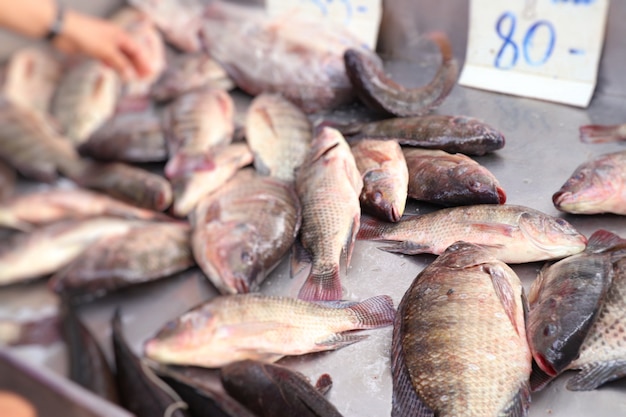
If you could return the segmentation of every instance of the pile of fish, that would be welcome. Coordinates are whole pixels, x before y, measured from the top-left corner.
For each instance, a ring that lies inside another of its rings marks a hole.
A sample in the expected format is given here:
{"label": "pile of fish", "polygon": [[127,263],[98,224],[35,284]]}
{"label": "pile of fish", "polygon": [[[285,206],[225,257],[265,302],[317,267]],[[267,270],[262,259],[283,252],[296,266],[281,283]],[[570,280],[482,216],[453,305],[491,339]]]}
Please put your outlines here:
{"label": "pile of fish", "polygon": [[[445,33],[427,34],[441,52],[442,62],[430,84],[406,89],[383,72],[381,59],[343,29],[314,23],[300,15],[272,20],[259,10],[220,2],[134,0],[110,18],[137,38],[151,58],[152,72],[144,80],[126,81],[96,60],[67,61],[45,50],[28,48],[13,55],[5,68],[0,100],[0,225],[10,237],[0,244],[0,287],[45,278],[61,304],[59,317],[41,325],[57,327],[68,346],[71,379],[138,415],[195,415],[208,407],[220,415],[340,415],[322,395],[330,386],[330,377],[321,378],[316,387],[276,361],[283,357],[337,349],[367,338],[354,331],[392,326],[393,415],[526,416],[532,391],[569,368],[583,370],[568,386],[573,389],[590,389],[626,374],[626,356],[611,344],[620,342],[625,309],[621,282],[626,280],[622,238],[600,231],[588,240],[567,221],[524,206],[506,204],[506,193],[496,177],[473,157],[498,151],[506,144],[502,133],[480,120],[460,115],[432,114],[455,86],[458,69]],[[144,344],[143,355],[137,357],[124,340],[122,311],[112,319],[115,373],[78,314],[83,303],[188,270],[202,274],[220,294],[167,323]],[[437,255],[408,288],[396,312],[390,296],[380,294],[364,300],[344,300],[344,287],[356,239],[388,242],[380,249],[408,255]],[[555,207],[568,213],[624,213],[625,152],[617,152],[582,165],[553,197]],[[291,276],[303,278],[301,287],[286,296],[261,295],[260,286],[285,257],[291,258]],[[312,117],[356,101],[377,114],[372,120],[342,125]],[[530,310],[518,277],[507,264],[556,261],[540,274],[530,294]],[[428,214],[405,215],[407,201],[425,202],[438,208]],[[8,343],[32,343],[34,333],[24,327]],[[210,386],[216,375],[189,366],[218,370],[223,392]],[[233,88],[250,100],[246,108],[238,108]],[[47,186],[17,192],[16,181]],[[564,293],[581,301],[560,300]]]}

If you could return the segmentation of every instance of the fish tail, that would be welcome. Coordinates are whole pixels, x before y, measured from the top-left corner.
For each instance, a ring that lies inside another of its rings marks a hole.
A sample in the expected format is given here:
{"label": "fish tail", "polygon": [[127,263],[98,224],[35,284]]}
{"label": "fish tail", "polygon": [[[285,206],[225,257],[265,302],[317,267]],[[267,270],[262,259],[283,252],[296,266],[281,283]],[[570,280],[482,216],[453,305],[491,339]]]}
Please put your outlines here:
{"label": "fish tail", "polygon": [[186,174],[197,171],[206,171],[215,169],[215,163],[213,157],[207,154],[188,154],[184,152],[180,152],[168,161],[165,167],[165,174],[167,178],[171,179],[183,176]]}
{"label": "fish tail", "polygon": [[603,143],[614,142],[622,140],[626,140],[626,137],[619,132],[619,125],[584,125],[579,128],[580,140],[585,143]]}
{"label": "fish tail", "polygon": [[396,313],[393,304],[391,297],[386,295],[381,295],[372,297],[349,307],[356,315],[360,329],[369,329],[383,327],[392,324]]}
{"label": "fish tail", "polygon": [[334,265],[329,269],[320,270],[314,267],[300,290],[298,296],[299,299],[311,301],[323,301],[338,300],[342,298],[342,291],[339,270],[339,265]]}
{"label": "fish tail", "polygon": [[359,229],[356,238],[359,240],[379,240],[383,239],[384,223],[378,220],[373,217],[367,216],[362,216],[360,222]]}

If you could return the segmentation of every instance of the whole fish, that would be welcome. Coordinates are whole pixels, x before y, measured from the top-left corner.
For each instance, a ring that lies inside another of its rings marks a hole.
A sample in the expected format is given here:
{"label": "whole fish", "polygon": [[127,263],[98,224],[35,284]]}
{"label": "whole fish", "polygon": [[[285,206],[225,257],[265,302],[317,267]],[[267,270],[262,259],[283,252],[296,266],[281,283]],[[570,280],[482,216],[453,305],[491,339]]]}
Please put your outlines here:
{"label": "whole fish", "polygon": [[165,167],[165,174],[169,179],[188,174],[194,171],[210,169],[213,167],[212,157],[216,151],[231,143],[234,131],[234,102],[228,93],[222,90],[206,88],[201,90],[194,90],[179,97],[171,104],[166,115],[167,119],[165,125],[168,132],[168,145],[170,157]]}
{"label": "whole fish", "polygon": [[92,244],[98,240],[107,236],[124,234],[134,227],[145,225],[144,221],[102,217],[92,219],[63,221],[39,228],[27,234],[19,234],[12,237],[8,244],[0,253],[0,286],[44,276],[52,273],[71,262]]}
{"label": "whole fish", "polygon": [[0,160],[0,203],[1,203],[7,200],[14,194],[16,181],[17,177],[15,170],[10,166]]}
{"label": "whole fish", "polygon": [[187,175],[175,178],[171,180],[174,196],[173,211],[174,215],[181,217],[187,216],[204,197],[215,191],[225,184],[228,180],[234,176],[239,169],[251,164],[253,161],[254,157],[248,145],[242,142],[235,142],[216,152],[213,161],[213,168],[208,170],[195,171]]}
{"label": "whole fish", "polygon": [[325,127],[314,138],[309,152],[296,177],[296,189],[302,205],[302,223],[300,235],[300,242],[313,258],[310,272],[297,297],[308,300],[334,300],[341,299],[342,295],[340,276],[340,259],[343,253],[346,259],[346,265],[349,265],[354,243],[359,227],[361,211],[359,201],[363,183],[349,146],[341,134],[335,129]]}
{"label": "whole fish", "polygon": [[500,132],[478,119],[465,116],[451,116],[435,114],[437,115],[392,118],[379,121],[352,124],[339,128],[349,141],[369,139],[394,140],[403,145],[442,150],[452,153],[462,153],[468,155],[482,155],[504,148],[505,138]]}
{"label": "whole fish", "polygon": [[254,98],[246,114],[246,139],[254,155],[254,166],[261,175],[269,175],[290,182],[295,181],[295,172],[302,165],[309,149],[313,135],[313,130],[311,124],[304,113],[297,107],[278,94],[263,93]]}
{"label": "whole fish", "polygon": [[113,116],[99,128],[84,142],[77,147],[80,154],[97,160],[106,161],[137,162],[136,163],[167,161],[168,155],[165,135],[160,114],[153,112],[143,112],[139,113],[123,113]]}
{"label": "whole fish", "polygon": [[446,208],[425,214],[412,216],[395,223],[384,223],[371,218],[363,218],[357,238],[367,240],[383,240],[397,243],[381,248],[387,251],[408,254],[430,253],[438,255],[442,254],[448,246],[456,241],[461,240],[479,245],[491,249],[495,257],[507,263],[523,263],[562,258],[584,251],[587,241],[586,237],[580,233],[567,221],[524,206],[484,204]]}
{"label": "whole fish", "polygon": [[222,294],[259,291],[259,285],[277,265],[293,245],[299,230],[301,219],[300,203],[293,186],[272,178],[260,176],[254,169],[248,168],[239,171],[221,188],[201,201],[194,212],[193,221],[192,247],[195,260],[210,280]]}
{"label": "whole fish", "polygon": [[504,204],[506,200],[506,194],[496,177],[486,168],[468,156],[459,153],[451,154],[446,151],[404,147],[403,151],[409,171],[408,192],[408,197],[421,201],[447,206],[453,206],[479,204]]}
{"label": "whole fish", "polygon": [[51,113],[60,125],[61,131],[74,145],[78,145],[84,141],[114,113],[119,95],[120,85],[120,78],[114,70],[98,61],[90,60],[83,60],[67,70],[62,76],[52,101],[51,108]]}
{"label": "whole fish", "polygon": [[47,284],[50,289],[74,301],[87,301],[130,286],[157,280],[184,270],[194,265],[190,244],[190,228],[188,224],[180,222],[160,222],[134,228],[126,234],[109,236],[98,240],[82,252],[80,256],[54,274]]}
{"label": "whole fish", "polygon": [[334,405],[323,396],[308,380],[305,376],[284,366],[252,360],[243,360],[226,365],[220,369],[220,378],[225,389],[230,395],[255,413],[259,417],[301,416],[306,417],[342,417]]}
{"label": "whole fish", "polygon": [[161,213],[140,208],[123,202],[103,194],[79,188],[53,188],[18,194],[0,205],[0,226],[25,231],[29,231],[36,227],[68,219],[80,219],[99,216],[108,216],[146,220],[165,220],[169,218]]}
{"label": "whole fish", "polygon": [[456,242],[416,277],[399,304],[392,335],[391,367],[393,382],[392,417],[409,416],[447,416],[466,417],[527,416],[530,400],[529,378],[532,358],[527,344],[524,323],[525,304],[521,282],[513,270],[491,254],[478,246],[464,242]]}
{"label": "whole fish", "polygon": [[395,312],[391,298],[387,296],[376,296],[360,302],[339,302],[328,304],[309,302],[289,297],[268,296],[257,293],[218,296],[192,309],[166,325],[152,338],[145,343],[145,353],[147,357],[162,363],[194,365],[211,368],[217,368],[238,360],[250,359],[275,361],[286,355],[294,355],[338,349],[359,341],[368,336],[343,333],[350,331],[383,327],[391,324]]}
{"label": "whole fish", "polygon": [[166,68],[159,78],[151,88],[151,97],[158,102],[168,101],[192,90],[206,87],[218,89],[229,90],[234,89],[234,84],[222,66],[209,55],[203,52],[179,54],[169,61]]}
{"label": "whole fish", "polygon": [[578,166],[568,179],[552,197],[554,206],[560,211],[577,214],[587,214],[612,213],[622,215],[626,214],[626,151],[618,151],[597,156]]}
{"label": "whole fish", "polygon": [[355,161],[363,180],[363,186],[360,196],[360,202],[362,210],[386,221],[397,222],[402,216],[406,205],[409,177],[409,173],[405,156],[399,144],[393,141],[369,140],[365,139],[350,144]]}
{"label": "whole fish", "polygon": [[425,37],[435,43],[440,50],[442,57],[442,62],[435,76],[427,85],[414,88],[406,88],[395,81],[385,74],[383,67],[378,60],[373,60],[358,50],[349,49],[345,52],[344,57],[347,73],[359,98],[369,107],[376,110],[402,117],[425,115],[439,106],[448,95],[454,86],[458,75],[458,65],[452,54],[452,48],[446,34],[439,32],[434,32],[426,35]]}
{"label": "whole fish", "polygon": [[626,124],[618,124],[616,125],[585,125],[579,127],[580,140],[585,143],[602,143],[617,142],[626,140]]}

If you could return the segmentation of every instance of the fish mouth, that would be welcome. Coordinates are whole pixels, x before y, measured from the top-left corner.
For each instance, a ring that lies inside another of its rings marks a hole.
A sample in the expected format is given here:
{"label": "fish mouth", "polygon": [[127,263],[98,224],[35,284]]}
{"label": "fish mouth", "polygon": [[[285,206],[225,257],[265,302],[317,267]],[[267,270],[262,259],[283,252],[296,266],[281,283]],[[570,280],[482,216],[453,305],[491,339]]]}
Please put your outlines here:
{"label": "fish mouth", "polygon": [[571,196],[571,192],[562,191],[558,191],[554,193],[552,197],[552,201],[554,205],[559,210],[561,206],[566,199]]}
{"label": "fish mouth", "polygon": [[554,368],[552,365],[546,358],[543,354],[536,354],[534,358],[536,362],[540,369],[548,375],[552,377],[556,376],[558,373]]}
{"label": "fish mouth", "polygon": [[505,204],[507,198],[506,193],[503,188],[499,187],[496,187],[496,191],[498,198],[498,204]]}

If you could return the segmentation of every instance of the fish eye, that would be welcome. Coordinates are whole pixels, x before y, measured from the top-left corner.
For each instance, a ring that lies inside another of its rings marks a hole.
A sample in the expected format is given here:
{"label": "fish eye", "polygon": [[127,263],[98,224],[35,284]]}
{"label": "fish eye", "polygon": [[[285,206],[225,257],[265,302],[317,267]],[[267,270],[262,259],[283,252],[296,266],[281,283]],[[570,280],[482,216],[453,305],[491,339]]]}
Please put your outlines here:
{"label": "fish eye", "polygon": [[249,251],[243,250],[240,255],[241,257],[241,261],[244,263],[250,263],[252,259],[252,256]]}
{"label": "fish eye", "polygon": [[373,194],[374,198],[374,202],[379,203],[382,199],[383,197],[381,192],[380,191],[377,191]]}
{"label": "fish eye", "polygon": [[557,224],[558,225],[562,227],[567,227],[568,225],[567,221],[561,218],[558,218],[555,220]]}
{"label": "fish eye", "polygon": [[545,326],[543,331],[543,335],[547,337],[550,336],[554,335],[554,334],[556,331],[556,326],[553,324],[549,324]]}

